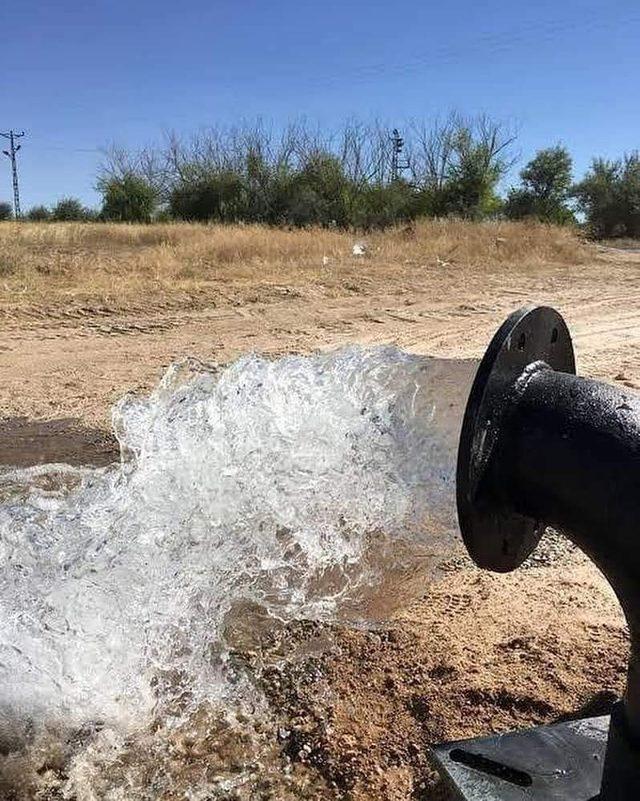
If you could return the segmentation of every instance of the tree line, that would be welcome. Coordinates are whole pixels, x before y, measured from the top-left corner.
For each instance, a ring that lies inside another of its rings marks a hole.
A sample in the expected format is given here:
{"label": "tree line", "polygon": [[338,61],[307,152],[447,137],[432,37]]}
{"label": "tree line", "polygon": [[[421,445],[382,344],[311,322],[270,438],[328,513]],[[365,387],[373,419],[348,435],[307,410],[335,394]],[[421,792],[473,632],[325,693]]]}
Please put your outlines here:
{"label": "tree line", "polygon": [[[319,225],[368,230],[411,221],[422,216],[437,217],[533,219],[562,224],[583,223],[594,237],[640,236],[640,154],[636,151],[615,160],[596,158],[581,181],[574,182],[572,157],[565,146],[557,145],[538,151],[519,173],[519,181],[501,197],[498,189],[515,164],[516,133],[508,126],[483,115],[471,118],[454,114],[430,124],[415,119],[405,126],[400,172],[394,171],[393,141],[386,126],[350,121],[332,135],[301,121],[276,134],[260,123],[202,131],[187,139],[169,134],[161,145],[132,152],[113,146],[106,152],[96,183],[103,202],[99,213],[85,208],[76,198],[65,198],[50,209],[40,205],[26,212],[30,220],[102,220],[128,222],[164,220],[251,222],[283,226]],[[9,214],[12,207],[0,203],[0,218]]]}

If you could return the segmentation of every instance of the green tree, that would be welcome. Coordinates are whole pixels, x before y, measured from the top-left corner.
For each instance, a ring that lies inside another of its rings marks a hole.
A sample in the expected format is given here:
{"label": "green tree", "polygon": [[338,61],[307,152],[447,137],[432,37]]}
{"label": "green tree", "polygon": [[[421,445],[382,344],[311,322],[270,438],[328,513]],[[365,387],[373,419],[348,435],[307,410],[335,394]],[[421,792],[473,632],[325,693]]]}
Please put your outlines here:
{"label": "green tree", "polygon": [[5,221],[13,219],[13,207],[9,202],[3,201],[0,204],[0,221]]}
{"label": "green tree", "polygon": [[71,221],[86,221],[91,218],[91,214],[88,210],[84,208],[80,200],[72,197],[66,197],[58,201],[52,210],[52,219],[56,221],[66,222]]}
{"label": "green tree", "polygon": [[499,206],[499,201],[496,191],[497,184],[506,170],[506,166],[502,159],[495,156],[486,142],[475,140],[470,130],[462,129],[457,134],[454,146],[457,153],[457,159],[451,166],[448,177],[436,202],[436,206],[441,205],[443,213],[459,215],[468,218],[478,219],[496,212]]}
{"label": "green tree", "polygon": [[521,186],[510,190],[505,205],[505,214],[511,219],[520,219],[532,217],[545,221],[559,223],[565,223],[574,221],[574,216],[567,204],[570,197],[572,182],[572,159],[567,149],[562,145],[538,151],[535,156],[520,173]]}
{"label": "green tree", "polygon": [[590,168],[583,180],[574,187],[573,193],[591,231],[594,236],[606,238],[620,236],[640,237],[640,153],[634,152],[614,161],[598,158],[594,159]]}
{"label": "green tree", "polygon": [[143,178],[131,172],[119,177],[115,177],[99,182],[98,187],[103,196],[102,215],[104,219],[113,221],[146,223],[151,221],[157,206],[157,195],[150,183]]}
{"label": "green tree", "polygon": [[626,236],[640,239],[640,155],[637,151],[623,157],[620,187],[620,202],[622,209],[622,218]]}
{"label": "green tree", "polygon": [[26,215],[27,219],[34,222],[46,221],[51,219],[51,212],[46,206],[42,205],[38,205],[33,207],[29,209]]}

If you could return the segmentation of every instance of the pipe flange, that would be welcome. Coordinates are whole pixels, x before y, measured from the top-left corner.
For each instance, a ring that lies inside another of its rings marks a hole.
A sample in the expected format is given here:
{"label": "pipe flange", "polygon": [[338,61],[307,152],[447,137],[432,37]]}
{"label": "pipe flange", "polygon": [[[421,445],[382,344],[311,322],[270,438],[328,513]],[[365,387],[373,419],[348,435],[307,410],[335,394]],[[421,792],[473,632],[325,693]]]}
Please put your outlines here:
{"label": "pipe flange", "polygon": [[518,383],[526,379],[527,368],[534,369],[537,362],[560,372],[575,374],[575,360],[570,334],[562,316],[552,308],[527,306],[513,313],[503,324],[494,336],[478,368],[468,401],[462,427],[457,461],[457,505],[460,528],[465,545],[474,561],[480,567],[499,572],[507,572],[519,566],[535,548],[544,530],[544,524],[505,509],[483,481],[499,438],[504,417],[513,406],[514,396],[518,391]]}

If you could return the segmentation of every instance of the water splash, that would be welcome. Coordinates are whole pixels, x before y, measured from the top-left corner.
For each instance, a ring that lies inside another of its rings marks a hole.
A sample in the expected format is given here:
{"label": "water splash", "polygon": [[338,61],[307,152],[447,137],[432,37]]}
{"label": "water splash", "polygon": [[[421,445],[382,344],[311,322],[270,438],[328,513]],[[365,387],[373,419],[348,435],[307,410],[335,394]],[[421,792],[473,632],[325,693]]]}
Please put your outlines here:
{"label": "water splash", "polygon": [[244,624],[257,639],[268,620],[370,618],[390,611],[389,581],[395,582],[392,598],[402,597],[397,588],[431,567],[453,527],[453,457],[463,397],[472,371],[463,365],[455,376],[442,363],[389,348],[349,348],[330,354],[270,361],[249,355],[223,370],[191,360],[171,367],[149,398],[126,397],[114,407],[113,422],[122,450],[121,465],[93,470],[54,466],[7,472],[0,479],[0,743],[13,750],[44,726],[98,732],[103,741],[124,736],[171,712],[179,726],[204,705],[226,709],[243,697],[245,680],[229,664],[229,646],[235,628]]}

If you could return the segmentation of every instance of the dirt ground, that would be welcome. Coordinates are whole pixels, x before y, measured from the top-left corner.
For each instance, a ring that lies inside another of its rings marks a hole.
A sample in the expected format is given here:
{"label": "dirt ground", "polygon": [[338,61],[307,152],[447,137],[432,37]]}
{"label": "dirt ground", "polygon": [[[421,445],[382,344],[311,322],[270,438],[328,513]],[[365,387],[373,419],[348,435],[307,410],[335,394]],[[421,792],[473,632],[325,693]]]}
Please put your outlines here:
{"label": "dirt ground", "polygon": [[[224,363],[249,350],[275,355],[332,348],[347,343],[394,343],[411,351],[446,357],[480,357],[492,333],[510,311],[527,302],[552,304],[565,315],[575,342],[579,373],[640,389],[640,254],[593,248],[593,263],[573,267],[499,270],[443,265],[404,271],[401,278],[366,275],[329,295],[316,285],[307,290],[280,285],[267,292],[245,290],[210,302],[140,303],[120,308],[31,306],[6,314],[0,330],[0,463],[23,465],[54,461],[103,464],[117,456],[109,430],[109,408],[124,392],[150,390],[168,364],[187,355]],[[482,572],[461,559],[415,604],[378,631],[338,630],[337,647],[313,662],[323,680],[305,680],[295,672],[311,670],[307,661],[284,676],[276,665],[264,675],[265,688],[289,724],[282,744],[294,760],[310,765],[332,791],[354,799],[423,799],[441,797],[426,755],[428,743],[556,720],[584,709],[602,711],[623,688],[627,645],[623,620],[608,586],[584,557],[552,540],[545,553],[553,555],[505,577]],[[292,637],[313,638],[316,630],[303,627]]]}

